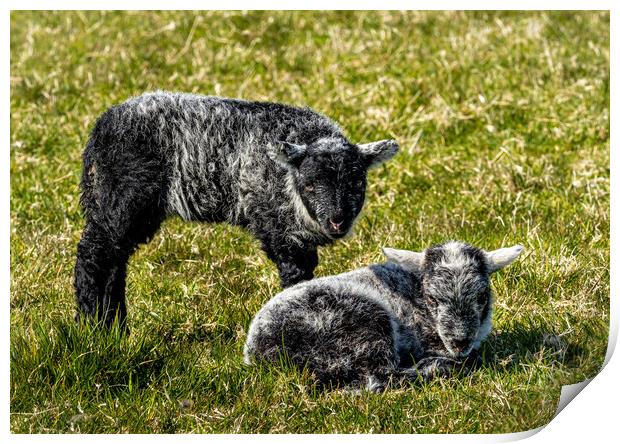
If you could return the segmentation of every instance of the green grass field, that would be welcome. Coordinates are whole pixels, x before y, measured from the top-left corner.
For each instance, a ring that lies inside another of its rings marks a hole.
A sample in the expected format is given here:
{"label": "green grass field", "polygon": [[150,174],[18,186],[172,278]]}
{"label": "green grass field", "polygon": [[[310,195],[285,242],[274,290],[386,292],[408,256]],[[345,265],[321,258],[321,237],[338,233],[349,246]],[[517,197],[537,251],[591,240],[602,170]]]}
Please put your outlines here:
{"label": "green grass field", "polygon": [[[561,386],[595,375],[602,364],[607,344],[609,309],[609,13],[299,12],[189,13],[12,12],[11,19],[11,431],[16,432],[311,432],[517,432],[546,424],[555,412]],[[130,337],[75,326],[72,277],[75,254],[83,223],[78,204],[81,153],[94,119],[108,107],[131,96],[157,88],[308,105],[338,121],[354,142],[391,137],[400,141],[401,151],[394,160],[370,174],[367,203],[353,237],[320,251],[319,277],[382,260],[381,246],[418,249],[455,237],[489,249],[521,242],[527,250],[514,265],[492,278],[496,297],[493,333],[484,346],[485,365],[471,376],[373,394],[316,391],[308,374],[277,367],[247,368],[242,364],[242,347],[251,317],[278,289],[277,271],[248,234],[231,226],[191,224],[169,219],[154,240],[136,253],[129,265],[128,290]]]}

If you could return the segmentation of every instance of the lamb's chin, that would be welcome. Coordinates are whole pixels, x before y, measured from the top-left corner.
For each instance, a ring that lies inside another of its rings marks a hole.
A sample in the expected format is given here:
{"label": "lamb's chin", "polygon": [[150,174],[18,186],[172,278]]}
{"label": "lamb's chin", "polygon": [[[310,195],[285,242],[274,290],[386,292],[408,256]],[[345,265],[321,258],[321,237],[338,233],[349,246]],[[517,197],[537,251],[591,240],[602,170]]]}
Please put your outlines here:
{"label": "lamb's chin", "polygon": [[345,231],[334,232],[323,226],[322,225],[322,230],[327,237],[332,240],[339,240],[348,238],[352,235],[354,230],[353,231],[354,226],[353,225],[350,227]]}
{"label": "lamb's chin", "polygon": [[328,230],[324,230],[330,239],[337,240],[337,239],[341,239],[345,237],[349,234],[349,231],[343,232],[333,232]]}

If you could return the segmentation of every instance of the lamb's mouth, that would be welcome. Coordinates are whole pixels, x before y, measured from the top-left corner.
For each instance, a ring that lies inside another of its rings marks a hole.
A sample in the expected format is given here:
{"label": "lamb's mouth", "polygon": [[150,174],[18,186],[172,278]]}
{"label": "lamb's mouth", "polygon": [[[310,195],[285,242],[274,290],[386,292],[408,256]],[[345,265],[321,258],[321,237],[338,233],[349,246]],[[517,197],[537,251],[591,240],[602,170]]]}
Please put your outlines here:
{"label": "lamb's mouth", "polygon": [[471,345],[465,349],[461,350],[455,349],[449,345],[445,343],[444,342],[444,346],[453,359],[461,359],[465,358],[470,354],[473,349],[473,345]]}
{"label": "lamb's mouth", "polygon": [[474,344],[472,340],[466,340],[466,344],[460,347],[455,344],[453,346],[453,340],[445,336],[440,330],[439,336],[443,345],[449,356],[454,359],[462,359],[466,357],[470,354],[473,349]]}
{"label": "lamb's mouth", "polygon": [[348,234],[350,230],[350,226],[344,227],[339,227],[338,229],[334,229],[329,223],[323,225],[323,229],[328,236],[332,239],[339,239],[344,237]]}

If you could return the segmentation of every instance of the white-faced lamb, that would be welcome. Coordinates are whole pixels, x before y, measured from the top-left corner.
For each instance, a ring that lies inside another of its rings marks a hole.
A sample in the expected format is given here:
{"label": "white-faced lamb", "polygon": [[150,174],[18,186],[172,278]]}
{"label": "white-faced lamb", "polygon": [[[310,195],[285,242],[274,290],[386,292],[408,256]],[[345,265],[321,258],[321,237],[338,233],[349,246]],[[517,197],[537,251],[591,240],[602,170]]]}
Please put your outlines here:
{"label": "white-faced lamb", "polygon": [[265,304],[251,322],[244,350],[244,358],[247,364],[257,361],[279,362],[283,358],[295,366],[308,369],[323,386],[360,387],[375,391],[384,389],[388,384],[421,378],[427,380],[439,376],[449,376],[456,369],[467,371],[478,362],[478,349],[491,330],[492,297],[489,279],[491,274],[513,262],[523,249],[520,245],[488,252],[458,241],[451,241],[428,249],[421,253],[387,248],[383,251],[389,262],[376,264],[338,275],[319,278],[287,288]]}
{"label": "white-faced lamb", "polygon": [[122,323],[126,317],[125,284],[127,261],[139,244],[149,241],[167,216],[177,215],[186,220],[208,222],[225,222],[245,228],[258,239],[267,255],[277,266],[283,288],[311,278],[318,261],[317,246],[328,244],[348,234],[362,207],[365,197],[367,170],[391,158],[398,150],[397,142],[390,140],[361,144],[352,144],[332,120],[309,109],[274,103],[254,102],[189,94],[157,92],[133,98],[104,112],[94,126],[83,155],[82,191],[81,200],[86,222],[77,250],[75,282],[78,313],[95,316],[109,325],[117,315]]}

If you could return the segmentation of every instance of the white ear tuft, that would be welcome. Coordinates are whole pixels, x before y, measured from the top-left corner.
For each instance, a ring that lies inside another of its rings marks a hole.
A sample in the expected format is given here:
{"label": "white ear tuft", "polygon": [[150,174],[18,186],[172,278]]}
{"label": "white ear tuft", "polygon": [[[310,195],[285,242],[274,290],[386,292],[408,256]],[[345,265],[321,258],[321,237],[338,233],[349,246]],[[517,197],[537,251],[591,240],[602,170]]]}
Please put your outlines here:
{"label": "white ear tuft", "polygon": [[370,169],[377,166],[393,157],[399,151],[399,144],[394,140],[384,140],[380,141],[357,145],[360,153],[367,160]]}
{"label": "white ear tuft", "polygon": [[273,145],[269,146],[267,152],[270,158],[282,165],[288,168],[294,167],[298,167],[305,156],[307,147],[306,145],[301,145],[283,141],[279,141],[275,146]]}
{"label": "white ear tuft", "polygon": [[486,255],[489,266],[489,269],[491,273],[495,272],[511,264],[519,255],[523,250],[523,246],[519,245],[516,245],[511,247],[505,248],[501,248],[490,252],[486,252]]}
{"label": "white ear tuft", "polygon": [[386,247],[382,249],[384,254],[388,260],[388,261],[393,262],[398,264],[408,271],[417,272],[421,270],[424,262],[424,253],[415,252],[406,250],[395,249]]}

